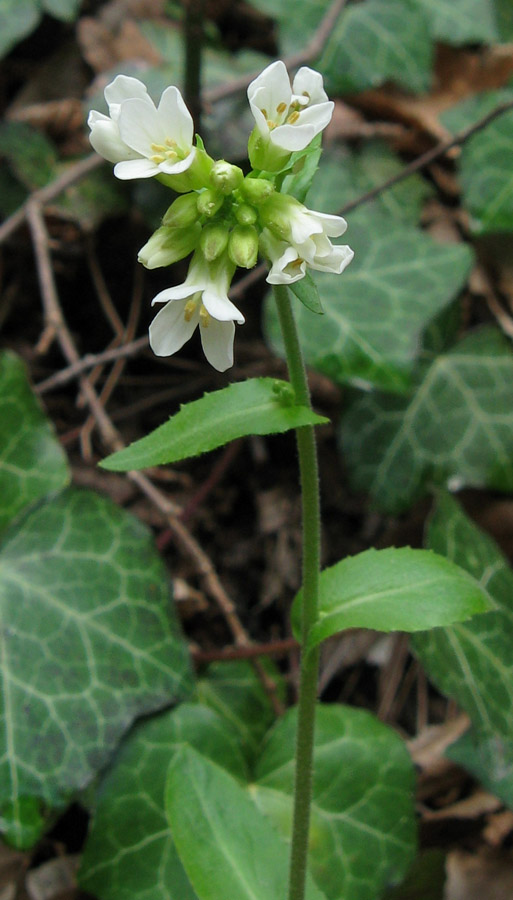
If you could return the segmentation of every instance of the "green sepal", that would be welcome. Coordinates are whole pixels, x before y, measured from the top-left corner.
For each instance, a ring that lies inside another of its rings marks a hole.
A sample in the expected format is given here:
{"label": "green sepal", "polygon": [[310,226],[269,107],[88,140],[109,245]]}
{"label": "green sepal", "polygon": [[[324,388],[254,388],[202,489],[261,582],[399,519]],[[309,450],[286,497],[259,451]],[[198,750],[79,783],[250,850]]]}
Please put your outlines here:
{"label": "green sepal", "polygon": [[316,284],[311,275],[307,272],[303,278],[289,285],[290,289],[293,293],[307,309],[316,314],[323,315],[324,311],[321,303],[318,289]]}

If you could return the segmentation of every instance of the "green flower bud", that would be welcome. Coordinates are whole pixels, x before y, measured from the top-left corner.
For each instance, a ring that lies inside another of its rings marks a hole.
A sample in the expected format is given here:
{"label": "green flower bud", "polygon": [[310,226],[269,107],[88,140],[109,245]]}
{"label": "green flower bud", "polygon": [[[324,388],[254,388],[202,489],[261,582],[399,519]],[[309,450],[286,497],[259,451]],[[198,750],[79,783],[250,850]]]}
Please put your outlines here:
{"label": "green flower bud", "polygon": [[238,167],[231,164],[223,160],[215,162],[210,173],[210,180],[213,186],[226,195],[230,194],[240,186],[244,177],[242,170]]}
{"label": "green flower bud", "polygon": [[186,256],[195,249],[198,243],[201,231],[200,223],[196,223],[186,228],[171,228],[167,226],[163,226],[156,230],[139,252],[137,260],[149,269],[170,265]]}
{"label": "green flower bud", "polygon": [[211,223],[203,227],[199,242],[200,247],[206,260],[211,262],[220,256],[227,246],[229,237],[229,230],[227,226],[221,223]]}
{"label": "green flower bud", "polygon": [[178,197],[171,205],[163,217],[162,221],[162,225],[177,228],[183,228],[194,224],[198,218],[198,212],[197,203],[198,197],[196,193],[188,193]]}
{"label": "green flower bud", "polygon": [[275,235],[281,239],[286,241],[290,239],[291,231],[291,218],[303,208],[299,202],[289,195],[275,192],[259,207],[259,217],[262,225],[269,228]]}
{"label": "green flower bud", "polygon": [[197,208],[199,213],[208,217],[212,217],[217,213],[224,203],[224,196],[214,189],[212,188],[208,188],[199,194],[197,202]]}
{"label": "green flower bud", "polygon": [[257,220],[257,212],[251,205],[244,203],[235,208],[235,215],[239,224],[244,225],[253,225]]}
{"label": "green flower bud", "polygon": [[275,190],[274,184],[270,181],[266,179],[247,176],[240,188],[242,194],[248,202],[258,205],[268,198]]}
{"label": "green flower bud", "polygon": [[239,225],[234,227],[230,234],[228,245],[228,253],[231,260],[238,266],[245,268],[251,268],[256,264],[258,253],[258,247],[259,243],[257,230],[251,225]]}

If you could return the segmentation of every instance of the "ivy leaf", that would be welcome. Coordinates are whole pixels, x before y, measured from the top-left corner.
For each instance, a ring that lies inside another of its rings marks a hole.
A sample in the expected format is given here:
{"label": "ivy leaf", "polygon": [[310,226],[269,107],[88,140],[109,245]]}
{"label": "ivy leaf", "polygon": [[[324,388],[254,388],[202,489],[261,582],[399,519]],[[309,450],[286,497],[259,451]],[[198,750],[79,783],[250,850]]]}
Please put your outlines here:
{"label": "ivy leaf", "polygon": [[[260,746],[262,738],[274,720],[274,713],[270,700],[252,666],[248,661],[216,662],[209,666],[206,675],[197,682],[196,695],[199,702],[217,712],[229,725],[238,739],[243,752],[249,760],[254,759]],[[285,687],[282,677],[274,665],[268,660],[261,659],[267,674],[277,685],[277,694],[284,702],[285,698]]]}
{"label": "ivy leaf", "polygon": [[[428,21],[422,9],[404,0],[366,0],[366,2],[352,5],[343,11],[331,33],[316,66],[324,76],[327,93],[332,94],[355,92],[377,87],[387,81],[391,81],[411,92],[425,92],[430,88],[433,56],[433,47],[429,31]],[[304,46],[304,39],[298,45]]]}
{"label": "ivy leaf", "polygon": [[34,30],[38,24],[42,16],[37,0],[0,0],[0,57],[5,56],[13,46]]}
{"label": "ivy leaf", "polygon": [[[319,619],[311,629],[307,649],[311,649],[324,640],[342,630],[352,628],[368,628],[380,631],[399,631],[412,632],[449,624],[489,610],[492,604],[485,590],[467,572],[444,557],[429,551],[406,548],[390,548],[382,550],[368,550],[343,560],[321,572],[319,586]],[[299,623],[302,594],[301,590],[294,601],[293,618],[296,633],[300,630]]]}
{"label": "ivy leaf", "polygon": [[446,755],[452,760],[470,772],[479,783],[489,792],[502,800],[507,807],[513,808],[513,762],[511,752],[511,736],[507,745],[495,737],[484,738],[476,734],[475,730],[471,729],[446,750]]}
{"label": "ivy leaf", "polygon": [[456,502],[449,495],[441,495],[429,528],[428,542],[431,547],[444,554],[469,571],[492,597],[496,608],[486,616],[445,629],[417,635],[413,641],[413,647],[431,679],[443,693],[455,699],[469,714],[479,741],[494,743],[497,757],[513,762],[513,664],[511,654],[513,638],[513,571],[494,542],[471,522]]}
{"label": "ivy leaf", "polygon": [[[381,216],[364,209],[351,217],[348,240],[355,253],[354,259],[341,277],[318,272],[315,279],[324,313],[323,317],[314,317],[302,306],[297,306],[297,322],[307,363],[339,384],[352,383],[358,386],[375,385],[386,391],[402,392],[408,389],[423,330],[462,288],[472,265],[472,256],[467,246],[456,244],[440,245],[425,234],[387,216]],[[283,348],[277,315],[270,297],[265,308],[264,328],[269,344],[282,356]]]}
{"label": "ivy leaf", "polygon": [[454,46],[472,43],[492,44],[500,40],[493,0],[460,0],[456,3],[452,0],[439,0],[435,3],[430,0],[413,0],[424,13],[428,21],[431,34],[437,40]]}
{"label": "ivy leaf", "polygon": [[[286,896],[288,877],[288,848],[266,818],[262,815],[244,788],[223,769],[184,743],[174,754],[169,767],[166,788],[166,811],[180,859],[200,900],[219,900],[222,896],[241,900],[275,900]],[[306,900],[323,900],[323,895],[308,878]]]}
{"label": "ivy leaf", "polygon": [[57,153],[54,145],[42,132],[24,122],[5,122],[0,125],[0,154],[6,158],[10,167],[23,186],[30,191],[44,186],[55,177],[57,164]]}
{"label": "ivy leaf", "polygon": [[67,485],[70,475],[65,455],[54,433],[51,425],[45,417],[29,386],[25,367],[21,360],[9,351],[0,355],[0,451],[0,531],[4,528],[24,507]]}
{"label": "ivy leaf", "polygon": [[147,528],[110,501],[90,492],[70,489],[25,515],[4,537],[0,555],[0,613],[3,626],[0,632],[0,676],[2,687],[0,742],[0,813],[9,841],[23,847],[34,839],[35,807],[42,813],[65,802],[71,793],[87,785],[108,760],[119,740],[138,715],[164,707],[191,690],[187,648],[180,635],[169,602],[168,579]]}
{"label": "ivy leaf", "polygon": [[83,0],[42,0],[42,4],[45,11],[46,12],[58,19],[65,22],[73,22],[78,15],[82,1]]}
{"label": "ivy leaf", "polygon": [[[398,883],[407,871],[415,853],[414,770],[404,744],[392,730],[365,711],[333,704],[317,706],[314,760],[313,795],[309,863],[313,878],[329,900],[375,900],[387,885]],[[288,711],[269,734],[256,770],[256,783],[251,789],[256,802],[285,837],[290,836],[294,769],[294,754],[297,714],[295,709]]]}
{"label": "ivy leaf", "polygon": [[167,422],[148,435],[109,457],[100,464],[107,469],[117,471],[143,468],[164,463],[173,462],[209,451],[237,438],[252,434],[261,435],[282,432],[308,424],[322,424],[329,421],[306,407],[284,402],[279,398],[290,393],[290,383],[270,378],[259,378],[231,384],[226,388],[204,395],[201,399],[182,405],[180,411]]}
{"label": "ivy leaf", "polygon": [[182,704],[177,708],[138,723],[121,746],[100,785],[97,802],[82,859],[78,880],[83,889],[105,900],[193,900],[198,900],[180,862],[166,818],[164,803],[166,774],[170,758],[176,745],[186,742],[242,780],[246,778],[245,763],[237,743],[226,728],[225,720],[202,705]]}
{"label": "ivy leaf", "polygon": [[470,333],[450,351],[437,357],[425,371],[416,391],[411,397],[397,397],[375,393],[362,396],[355,401],[343,418],[341,430],[341,446],[354,489],[369,493],[376,507],[393,514],[400,512],[425,493],[431,483],[493,488],[506,491],[513,491],[513,412],[511,404],[511,386],[513,382],[513,358],[509,344],[496,328],[486,327]]}
{"label": "ivy leaf", "polygon": [[[322,165],[317,173],[308,197],[309,206],[328,213],[341,209],[367,192],[389,180],[404,168],[404,162],[384,142],[376,141],[365,141],[360,148],[352,149],[345,147],[327,148],[323,154]],[[417,224],[424,202],[432,193],[429,183],[417,174],[413,174],[381,193],[372,201],[366,202],[364,216],[370,224],[371,215],[382,213],[409,224]],[[350,219],[352,229],[353,217],[352,213]]]}

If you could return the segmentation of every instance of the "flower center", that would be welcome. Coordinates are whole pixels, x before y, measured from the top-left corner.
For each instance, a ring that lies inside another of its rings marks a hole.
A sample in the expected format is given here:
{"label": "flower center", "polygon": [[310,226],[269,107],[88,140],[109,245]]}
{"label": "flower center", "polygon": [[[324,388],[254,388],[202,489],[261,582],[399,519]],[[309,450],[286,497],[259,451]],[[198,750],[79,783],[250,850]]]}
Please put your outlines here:
{"label": "flower center", "polygon": [[[261,111],[265,118],[268,127],[271,132],[274,129],[285,122],[288,124],[295,124],[299,119],[302,103],[295,99],[289,106],[283,101],[278,104],[276,108],[276,119],[271,119],[266,108],[262,108]],[[305,103],[308,104],[310,96],[305,93]]]}
{"label": "flower center", "polygon": [[175,141],[171,138],[167,137],[163,144],[151,143],[151,149],[155,153],[149,158],[157,165],[166,161],[174,162],[179,159],[183,159],[184,155]]}

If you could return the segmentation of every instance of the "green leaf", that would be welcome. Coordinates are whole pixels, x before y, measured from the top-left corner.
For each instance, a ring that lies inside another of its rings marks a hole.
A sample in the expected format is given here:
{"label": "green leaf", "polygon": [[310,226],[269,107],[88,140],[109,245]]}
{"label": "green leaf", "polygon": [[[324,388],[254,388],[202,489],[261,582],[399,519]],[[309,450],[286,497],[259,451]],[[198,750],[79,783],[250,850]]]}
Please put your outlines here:
{"label": "green leaf", "polygon": [[443,693],[455,699],[462,708],[468,712],[479,740],[494,742],[497,753],[513,762],[513,665],[511,653],[513,638],[513,572],[494,542],[474,525],[450,496],[441,495],[427,534],[429,545],[467,569],[481,584],[493,598],[496,608],[486,616],[443,630],[415,636],[413,647],[431,679]]}
{"label": "green leaf", "polygon": [[2,684],[0,743],[0,815],[11,820],[7,834],[11,843],[25,843],[24,798],[36,798],[41,811],[61,805],[76,789],[83,788],[106,763],[119,740],[138,715],[164,707],[191,689],[187,649],[178,630],[169,599],[167,574],[155,550],[151,535],[141,523],[106,499],[89,492],[70,489],[35,509],[5,534],[0,554],[0,615],[4,626],[0,633],[0,676]]}
{"label": "green leaf", "polygon": [[[218,900],[225,897],[240,900],[276,900],[286,897],[288,874],[288,856],[287,847],[268,821],[259,811],[244,788],[222,768],[185,744],[176,750],[169,767],[166,788],[166,811],[181,861],[200,900]],[[322,900],[323,896],[309,879],[306,894],[307,900]]]}
{"label": "green leaf", "polygon": [[[428,324],[461,290],[471,267],[472,257],[468,247],[458,244],[440,245],[425,234],[387,216],[374,214],[364,209],[350,217],[347,239],[356,255],[346,271],[340,277],[317,272],[315,279],[324,313],[324,317],[314,317],[302,306],[297,306],[297,322],[307,363],[339,384],[350,383],[360,386],[375,385],[386,391],[404,392],[410,385],[413,366],[419,350],[421,334]],[[270,298],[265,308],[264,330],[273,349],[283,355],[281,335],[274,305]]]}
{"label": "green leaf", "polygon": [[[412,632],[449,624],[489,610],[492,604],[486,592],[477,581],[461,568],[445,558],[429,551],[406,548],[371,549],[343,560],[321,572],[319,587],[319,619],[310,632],[308,650],[339,631],[350,628],[368,628],[380,631],[399,631]],[[302,594],[300,590],[294,602],[294,623],[298,631]]]}
{"label": "green leaf", "polygon": [[176,745],[186,742],[242,780],[246,778],[245,764],[237,743],[226,728],[225,721],[214,712],[201,705],[182,704],[175,709],[138,723],[123,743],[100,785],[97,802],[82,859],[79,882],[83,889],[105,900],[194,900],[198,897],[193,890],[180,862],[167,821],[164,806],[165,781],[170,758]]}
{"label": "green leaf", "polygon": [[488,791],[503,801],[506,806],[513,810],[513,762],[511,754],[511,738],[508,746],[494,737],[486,739],[479,738],[472,729],[447,749],[446,754],[449,758],[470,772],[481,784]]}
{"label": "green leaf", "polygon": [[69,482],[70,474],[65,455],[54,433],[51,425],[44,415],[28,384],[26,369],[22,361],[12,353],[5,352],[0,355],[0,481],[0,531],[4,528],[24,507],[63,487]]}
{"label": "green leaf", "polygon": [[307,272],[304,278],[290,285],[290,289],[292,292],[308,310],[319,315],[323,315],[323,310],[319,295],[318,289],[316,284],[309,272]]}
{"label": "green leaf", "polygon": [[55,17],[66,22],[73,22],[78,16],[82,0],[42,0],[44,11]]}
{"label": "green leaf", "polygon": [[[254,758],[264,735],[274,720],[273,708],[260,680],[249,662],[245,661],[221,662],[210,665],[205,676],[197,681],[196,695],[201,703],[215,711],[225,719],[237,737],[246,756],[250,760]],[[285,687],[281,675],[272,663],[261,659],[267,674],[277,685],[278,696],[285,701]]]}
{"label": "green leaf", "polygon": [[409,399],[375,393],[362,396],[355,401],[342,420],[341,446],[354,489],[369,493],[375,506],[388,513],[399,513],[424,494],[431,483],[455,486],[485,486],[507,491],[513,490],[513,412],[511,402],[511,386],[513,382],[513,358],[509,344],[495,328],[486,327],[469,334],[450,351],[438,357],[426,370],[415,393]]}
{"label": "green leaf", "polygon": [[31,190],[43,187],[54,178],[56,173],[57,157],[56,149],[44,134],[26,123],[18,122],[5,122],[0,125],[0,154],[6,158],[10,167],[16,176],[27,189]]}
{"label": "green leaf", "polygon": [[0,0],[0,57],[5,56],[11,48],[36,28],[42,16],[38,0]]}
{"label": "green leaf", "polygon": [[[463,144],[459,161],[459,170],[464,203],[470,213],[472,230],[477,234],[513,231],[513,176],[507,162],[513,147],[513,109],[501,114],[483,129],[478,131]],[[513,101],[513,88],[483,92],[456,105],[443,114],[441,118],[443,124],[455,133],[470,127],[498,107]]]}
{"label": "green leaf", "polygon": [[[365,711],[333,704],[317,706],[312,811],[309,862],[312,875],[329,900],[375,900],[386,886],[399,882],[407,871],[415,852],[416,834],[414,803],[414,769],[404,744],[392,730]],[[285,714],[270,733],[257,768],[255,785],[252,789],[255,800],[286,837],[290,831],[294,768],[294,752],[297,715],[295,709]]]}
{"label": "green leaf", "polygon": [[292,169],[291,173],[284,178],[281,188],[282,192],[293,196],[301,202],[304,202],[310,190],[313,179],[318,169],[318,165],[322,151],[321,146],[322,134],[318,134],[304,151],[297,152],[291,155],[288,166],[293,159]]}
{"label": "green leaf", "polygon": [[443,0],[439,0],[435,3],[431,0],[413,0],[426,16],[432,36],[437,40],[454,46],[471,43],[478,43],[489,44],[498,42],[500,38],[496,17],[493,0]]}
{"label": "green leaf", "polygon": [[282,432],[308,424],[322,424],[329,421],[306,407],[280,402],[278,395],[280,388],[289,389],[289,383],[270,378],[259,378],[231,384],[226,388],[204,395],[201,399],[182,405],[180,411],[167,422],[150,434],[121,451],[108,457],[100,464],[107,469],[117,471],[143,468],[164,463],[173,462],[209,451],[237,438],[252,434],[268,434]]}
{"label": "green leaf", "polygon": [[278,29],[280,49],[286,55],[297,52],[299,48],[304,48],[317,30],[324,7],[320,7],[318,0],[253,0],[252,5],[277,21],[279,25]]}
{"label": "green leaf", "polygon": [[[354,92],[377,87],[387,81],[391,81],[411,92],[425,92],[430,88],[433,50],[427,19],[420,8],[407,0],[366,0],[366,2],[350,5],[343,11],[331,33],[322,53],[314,65],[324,75],[326,90],[332,94]],[[296,46],[304,46],[303,38]]]}
{"label": "green leaf", "polygon": [[[112,177],[112,173],[103,167],[68,188],[56,203],[59,209],[64,210],[70,218],[79,222],[83,230],[93,232],[106,218],[123,215],[128,209],[128,195],[122,188],[117,180]],[[159,185],[161,193],[163,188]]]}
{"label": "green leaf", "polygon": [[[369,191],[389,180],[404,168],[404,162],[384,142],[377,141],[366,141],[358,148],[339,147],[326,149],[323,154],[322,163],[317,173],[308,197],[308,203],[310,207],[331,213],[340,209]],[[409,224],[417,224],[425,201],[433,193],[429,183],[417,174],[413,174],[381,193],[373,200],[365,204],[366,216],[369,222],[376,213],[382,213]],[[353,217],[351,213],[350,219],[352,227]]]}

